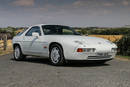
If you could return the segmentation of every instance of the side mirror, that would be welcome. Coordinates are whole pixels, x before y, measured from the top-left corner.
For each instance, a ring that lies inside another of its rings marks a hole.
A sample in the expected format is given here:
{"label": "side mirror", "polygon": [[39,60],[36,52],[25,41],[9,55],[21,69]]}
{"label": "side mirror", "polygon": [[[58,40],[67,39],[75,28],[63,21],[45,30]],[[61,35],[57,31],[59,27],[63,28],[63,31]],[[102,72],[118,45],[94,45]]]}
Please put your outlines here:
{"label": "side mirror", "polygon": [[33,36],[37,38],[39,37],[39,33],[35,32],[33,32],[32,35]]}

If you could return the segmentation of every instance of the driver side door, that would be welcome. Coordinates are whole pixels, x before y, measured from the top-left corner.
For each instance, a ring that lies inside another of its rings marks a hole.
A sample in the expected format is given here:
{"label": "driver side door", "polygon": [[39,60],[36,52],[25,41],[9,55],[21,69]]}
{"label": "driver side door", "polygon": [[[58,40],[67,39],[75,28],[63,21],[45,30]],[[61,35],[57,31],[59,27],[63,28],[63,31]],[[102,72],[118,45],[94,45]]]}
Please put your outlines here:
{"label": "driver side door", "polygon": [[[24,50],[25,50],[27,54],[32,55],[40,55],[43,49],[42,47],[41,36],[41,31],[39,26],[35,26],[29,29],[29,30],[25,35],[23,39],[23,44]],[[34,33],[34,32],[39,34],[39,37],[36,37],[31,34]]]}

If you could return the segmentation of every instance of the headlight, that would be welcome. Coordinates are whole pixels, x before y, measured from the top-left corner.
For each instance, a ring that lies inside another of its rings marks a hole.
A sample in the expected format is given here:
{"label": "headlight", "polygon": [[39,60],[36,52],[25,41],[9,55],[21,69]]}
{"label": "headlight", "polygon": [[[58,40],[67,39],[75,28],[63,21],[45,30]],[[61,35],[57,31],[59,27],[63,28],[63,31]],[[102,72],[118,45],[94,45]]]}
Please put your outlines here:
{"label": "headlight", "polygon": [[77,52],[95,52],[96,49],[94,48],[79,48],[78,47]]}
{"label": "headlight", "polygon": [[117,48],[112,48],[111,51],[113,52],[117,52]]}

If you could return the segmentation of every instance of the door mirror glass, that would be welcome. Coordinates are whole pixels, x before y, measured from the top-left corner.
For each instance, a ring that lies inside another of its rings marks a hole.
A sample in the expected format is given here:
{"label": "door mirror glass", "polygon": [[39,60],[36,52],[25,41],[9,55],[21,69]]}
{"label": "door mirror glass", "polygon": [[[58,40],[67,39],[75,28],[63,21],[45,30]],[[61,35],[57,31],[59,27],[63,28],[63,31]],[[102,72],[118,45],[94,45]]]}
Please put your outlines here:
{"label": "door mirror glass", "polygon": [[38,38],[39,37],[39,33],[35,32],[33,32],[32,35],[33,36]]}

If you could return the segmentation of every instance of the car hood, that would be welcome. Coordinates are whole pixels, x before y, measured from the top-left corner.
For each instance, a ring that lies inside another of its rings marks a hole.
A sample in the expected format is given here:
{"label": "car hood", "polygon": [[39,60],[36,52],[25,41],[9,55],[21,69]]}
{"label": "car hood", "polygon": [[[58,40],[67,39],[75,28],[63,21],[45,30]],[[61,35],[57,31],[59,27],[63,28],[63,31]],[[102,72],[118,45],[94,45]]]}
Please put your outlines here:
{"label": "car hood", "polygon": [[93,44],[100,43],[104,43],[108,42],[108,40],[101,38],[96,37],[82,36],[71,36],[65,35],[67,36],[60,36],[61,40],[73,41],[77,41],[88,44]]}
{"label": "car hood", "polygon": [[76,35],[78,36],[74,35],[54,35],[56,36],[52,35],[51,38],[58,39],[59,40],[60,38],[60,40],[65,42],[70,43],[72,42],[85,44],[90,45],[102,44],[109,45],[107,44],[111,45],[109,44],[114,45],[115,45],[115,44],[108,40],[102,38],[94,37],[84,36],[80,36]]}
{"label": "car hood", "polygon": [[63,40],[69,43],[70,42],[71,43],[75,42],[73,43],[78,43],[79,45],[83,45],[89,47],[87,46],[94,47],[98,47],[96,46],[103,47],[112,47],[117,48],[117,46],[113,43],[110,41],[106,39],[96,37],[82,36],[64,36],[62,37],[61,35],[61,40]]}

